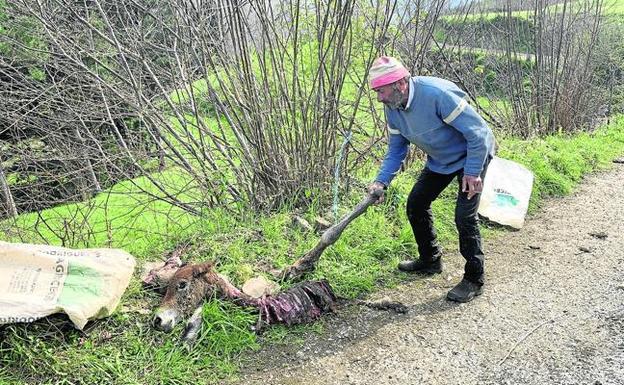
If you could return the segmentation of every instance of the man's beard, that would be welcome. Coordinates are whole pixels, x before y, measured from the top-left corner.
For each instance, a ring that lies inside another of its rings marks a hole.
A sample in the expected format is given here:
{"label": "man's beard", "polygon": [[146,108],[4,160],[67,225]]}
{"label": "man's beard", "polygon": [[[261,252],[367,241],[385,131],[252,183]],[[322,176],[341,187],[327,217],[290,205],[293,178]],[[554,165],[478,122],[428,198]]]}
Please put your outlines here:
{"label": "man's beard", "polygon": [[401,107],[403,107],[403,95],[399,91],[395,89],[391,96],[390,100],[384,102],[384,103],[388,108],[393,109],[397,109]]}

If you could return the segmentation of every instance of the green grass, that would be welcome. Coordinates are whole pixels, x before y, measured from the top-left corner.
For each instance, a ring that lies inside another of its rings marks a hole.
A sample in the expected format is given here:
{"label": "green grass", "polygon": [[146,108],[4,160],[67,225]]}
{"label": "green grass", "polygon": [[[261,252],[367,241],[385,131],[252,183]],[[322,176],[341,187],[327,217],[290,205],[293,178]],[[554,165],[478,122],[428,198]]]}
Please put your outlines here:
{"label": "green grass", "polygon": [[482,97],[477,97],[476,100],[480,107],[497,116],[509,113],[511,109],[511,103],[506,99],[497,99]]}
{"label": "green grass", "polygon": [[[241,357],[261,343],[280,343],[284,341],[300,341],[305,332],[321,330],[323,323],[292,329],[273,327],[261,341],[249,329],[255,322],[255,315],[229,304],[213,299],[204,305],[204,329],[194,351],[189,353],[178,344],[179,328],[169,335],[157,332],[150,327],[150,312],[160,300],[156,294],[144,291],[135,275],[121,301],[122,305],[113,316],[91,324],[86,334],[77,331],[56,317],[26,325],[9,325],[0,330],[0,383],[74,383],[165,384],[219,383],[223,378],[235,376]],[[87,207],[89,213],[82,226],[74,225],[75,238],[64,238],[70,246],[120,246],[131,252],[140,260],[155,259],[178,242],[188,238],[195,241],[194,248],[184,257],[190,261],[216,260],[219,271],[225,273],[237,285],[269,268],[282,267],[300,256],[318,241],[318,236],[293,228],[289,211],[258,217],[253,213],[238,219],[223,211],[211,211],[202,218],[195,218],[161,202],[154,202],[133,190],[130,183],[125,182],[94,198],[92,202],[63,206],[42,212],[40,216],[30,214],[19,217],[16,223],[28,228],[45,217],[50,230],[45,226],[38,232],[27,232],[37,240],[58,244],[62,241],[56,234],[62,229],[64,216],[81,218]],[[388,194],[386,203],[372,208],[350,225],[336,244],[325,251],[314,277],[327,277],[339,295],[352,298],[401,282],[407,276],[394,271],[398,260],[415,255],[416,246],[404,213],[405,200],[421,165],[417,162],[396,178]],[[608,167],[611,159],[624,153],[624,117],[619,117],[611,124],[592,133],[527,140],[500,138],[500,155],[524,164],[535,173],[535,183],[530,210],[536,210],[544,198],[571,193],[585,173]],[[456,235],[453,220],[454,189],[447,189],[433,205],[440,240],[446,249],[456,249]],[[357,191],[348,196],[341,196],[340,212],[347,212],[362,196]],[[326,212],[324,208],[316,207],[302,214],[309,219]],[[484,227],[484,233],[487,237],[493,230]],[[88,233],[79,235],[81,228]]]}
{"label": "green grass", "polygon": [[610,15],[624,15],[624,1],[620,0],[613,0],[609,1],[606,1],[605,6],[605,14]]}
{"label": "green grass", "polygon": [[[448,15],[442,16],[442,19],[450,21],[457,20],[460,16],[462,21],[490,21],[498,17],[506,17],[508,16],[507,12],[497,11],[499,12],[477,12],[466,15],[466,17],[455,15]],[[604,5],[603,14],[609,16],[624,15],[624,1],[620,0],[605,0]],[[533,10],[524,10],[520,11],[515,11],[511,12],[511,17],[527,20],[531,20],[534,14]],[[580,0],[567,5],[567,11],[573,10],[575,13],[581,9],[582,5],[587,3],[585,0]],[[562,4],[554,4],[547,7],[548,10],[556,12],[560,12],[564,9]]]}
{"label": "green grass", "polygon": [[[462,16],[462,20],[469,21],[490,21],[498,17],[506,17],[509,15],[505,12],[479,12],[477,13],[473,13],[466,15],[465,20]],[[534,13],[531,11],[515,11],[511,13],[511,17],[515,18],[524,19],[530,19]]]}
{"label": "green grass", "polygon": [[[620,0],[605,0],[603,7],[603,15],[610,16],[615,16],[624,14],[624,1]],[[592,2],[582,1],[577,1],[568,6],[568,9],[570,9],[574,12],[577,12],[583,10],[582,6]],[[555,4],[548,7],[555,10],[558,12],[562,11],[563,7],[563,4]],[[594,7],[596,6],[592,4]]]}
{"label": "green grass", "polygon": [[[199,348],[189,352],[169,335],[155,334],[148,324],[148,317],[131,311],[119,312],[101,323],[87,336],[61,326],[40,322],[35,325],[15,325],[4,330],[5,340],[0,351],[3,366],[12,368],[13,377],[17,375],[15,363],[19,362],[20,374],[18,378],[22,381],[30,383],[139,384],[184,384],[196,381],[215,383],[225,376],[233,376],[237,367],[233,358],[240,350],[257,348],[256,335],[248,328],[255,323],[255,316],[228,303],[214,300],[205,304],[203,314],[204,328],[198,339]],[[180,333],[179,327],[174,333]]]}
{"label": "green grass", "polygon": [[[137,256],[154,255],[154,251],[162,248],[161,243],[166,239],[193,233],[196,229],[196,219],[183,210],[155,198],[164,196],[146,177],[141,177],[119,183],[108,189],[87,202],[62,205],[36,213],[23,214],[14,220],[5,222],[0,228],[6,227],[7,237],[14,241],[55,244],[71,247],[108,247],[125,248]],[[166,187],[168,192],[178,197],[183,201],[188,201],[195,194],[193,184],[188,182],[188,177],[177,168],[153,176]]]}
{"label": "green grass", "polygon": [[500,156],[517,161],[532,170],[535,176],[535,181],[529,210],[535,210],[544,198],[569,194],[580,181],[585,173],[610,167],[611,160],[624,152],[624,118],[618,116],[608,127],[604,127],[591,133],[581,133],[573,136],[563,135],[550,136],[543,139],[536,139],[528,141],[514,140],[506,140],[500,151]]}

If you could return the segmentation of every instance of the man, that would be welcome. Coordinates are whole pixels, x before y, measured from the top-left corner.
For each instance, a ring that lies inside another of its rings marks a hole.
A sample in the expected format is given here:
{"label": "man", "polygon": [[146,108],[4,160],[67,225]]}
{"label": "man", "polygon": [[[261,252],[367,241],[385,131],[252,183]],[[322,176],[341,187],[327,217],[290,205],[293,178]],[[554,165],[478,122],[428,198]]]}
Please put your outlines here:
{"label": "man", "polygon": [[442,272],[441,250],[436,237],[430,205],[455,177],[459,184],[455,210],[455,221],[459,235],[460,252],[466,261],[464,277],[460,283],[448,292],[447,299],[466,303],[481,294],[484,281],[484,261],[477,213],[482,186],[488,163],[494,154],[494,136],[486,123],[465,100],[466,94],[453,83],[440,78],[419,76],[411,77],[406,68],[395,58],[383,56],[375,60],[370,70],[370,86],[377,94],[378,101],[384,103],[389,135],[388,150],[375,181],[368,187],[369,193],[384,191],[398,171],[412,142],[427,154],[427,161],[407,200],[407,213],[418,247],[419,259],[400,262],[398,268],[403,271],[429,275]]}

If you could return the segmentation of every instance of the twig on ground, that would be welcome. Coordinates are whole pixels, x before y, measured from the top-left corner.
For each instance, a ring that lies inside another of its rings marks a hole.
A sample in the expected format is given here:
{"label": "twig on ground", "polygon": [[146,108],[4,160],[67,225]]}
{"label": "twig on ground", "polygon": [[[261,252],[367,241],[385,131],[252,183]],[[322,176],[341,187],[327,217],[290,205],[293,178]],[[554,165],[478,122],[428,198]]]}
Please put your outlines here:
{"label": "twig on ground", "polygon": [[554,323],[556,319],[561,317],[557,317],[543,322],[535,327],[514,344],[514,345],[509,351],[504,358],[500,361],[498,365],[501,366],[507,359],[520,343],[521,343],[537,330],[543,326],[549,323]]}

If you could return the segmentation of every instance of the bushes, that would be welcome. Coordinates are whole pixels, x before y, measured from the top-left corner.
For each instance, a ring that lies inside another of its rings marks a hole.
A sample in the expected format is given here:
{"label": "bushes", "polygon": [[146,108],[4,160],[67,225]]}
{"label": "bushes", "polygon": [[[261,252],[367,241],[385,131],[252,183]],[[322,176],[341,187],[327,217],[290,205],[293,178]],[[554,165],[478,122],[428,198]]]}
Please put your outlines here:
{"label": "bushes", "polygon": [[461,42],[464,46],[504,50],[508,41],[508,34],[511,29],[517,32],[513,34],[513,39],[511,43],[516,50],[520,52],[527,52],[531,51],[533,44],[533,36],[535,29],[534,23],[527,17],[527,13],[509,18],[502,13],[498,14],[493,14],[488,18],[488,14],[478,15],[466,19],[459,17],[453,19],[449,17],[441,18],[438,27],[438,33],[447,36],[451,35],[456,36],[461,36]]}

